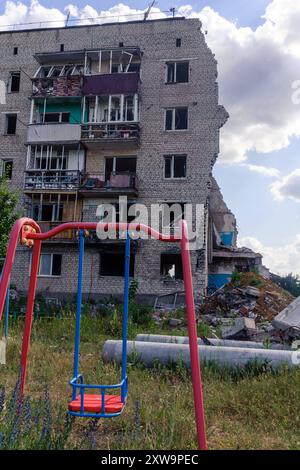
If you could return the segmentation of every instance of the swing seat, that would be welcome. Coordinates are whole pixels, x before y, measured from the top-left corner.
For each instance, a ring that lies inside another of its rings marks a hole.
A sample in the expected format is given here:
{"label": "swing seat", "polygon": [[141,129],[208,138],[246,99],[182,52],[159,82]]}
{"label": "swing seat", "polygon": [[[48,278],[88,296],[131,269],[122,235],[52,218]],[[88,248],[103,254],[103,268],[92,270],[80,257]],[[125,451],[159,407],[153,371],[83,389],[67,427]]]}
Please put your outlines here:
{"label": "swing seat", "polygon": [[[102,396],[95,394],[84,394],[84,412],[93,413],[102,413]],[[104,399],[105,405],[105,413],[118,413],[122,412],[125,405],[121,400],[121,396],[117,395],[105,395]],[[77,412],[81,412],[81,399],[80,395],[77,395],[76,399],[68,403],[68,407],[69,411]]]}

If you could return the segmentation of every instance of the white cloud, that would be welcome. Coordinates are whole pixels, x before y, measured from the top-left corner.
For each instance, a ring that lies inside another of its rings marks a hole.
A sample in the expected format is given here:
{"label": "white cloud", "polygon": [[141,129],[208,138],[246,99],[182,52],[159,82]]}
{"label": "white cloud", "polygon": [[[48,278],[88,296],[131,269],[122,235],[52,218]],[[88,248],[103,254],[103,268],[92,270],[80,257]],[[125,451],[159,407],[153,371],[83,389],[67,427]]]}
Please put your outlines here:
{"label": "white cloud", "polygon": [[264,246],[256,237],[243,237],[239,239],[239,246],[246,246],[263,255],[263,264],[269,268],[273,273],[278,274],[285,275],[291,272],[295,274],[300,274],[300,234],[298,234],[292,242],[283,246]]}
{"label": "white cloud", "polygon": [[285,198],[289,198],[294,200],[300,203],[300,169],[297,169],[292,172],[281,179],[271,184],[270,188],[273,196],[275,200],[281,201],[285,199]]}
{"label": "white cloud", "polygon": [[[201,12],[192,14],[192,16],[199,16],[203,24],[203,29],[208,31],[206,38],[218,61],[220,96],[220,101],[224,104],[230,115],[230,119],[223,129],[221,135],[221,148],[220,163],[239,163],[247,160],[249,152],[254,150],[260,153],[266,153],[284,148],[289,145],[291,137],[300,135],[300,108],[292,103],[292,83],[299,78],[297,72],[300,68],[300,35],[299,31],[300,15],[300,2],[281,0],[273,0],[266,10],[264,24],[253,31],[249,28],[243,28],[223,18],[209,7],[204,8]],[[295,14],[298,21],[294,21]]]}
{"label": "white cloud", "polygon": [[241,166],[245,166],[246,167],[252,172],[254,172],[267,177],[278,177],[280,176],[280,172],[279,170],[275,168],[262,166],[258,165],[249,164],[245,163],[242,163]]}
{"label": "white cloud", "polygon": [[[300,137],[300,107],[292,103],[292,84],[300,78],[297,72],[300,68],[300,3],[293,0],[271,0],[265,12],[263,24],[254,30],[248,27],[239,27],[237,23],[231,22],[220,15],[209,6],[197,11],[189,4],[178,7],[178,14],[188,17],[200,18],[203,25],[203,31],[208,31],[206,39],[218,61],[220,96],[220,102],[225,105],[231,116],[221,133],[221,151],[219,162],[230,164],[246,162],[250,151],[266,153],[288,147],[291,137]],[[97,10],[88,4],[81,9],[72,3],[64,8],[64,12],[54,8],[46,8],[37,0],[32,0],[30,7],[21,2],[6,1],[4,13],[0,18],[0,24],[16,23],[51,20],[63,25],[69,10],[71,21],[75,19],[81,24],[90,22],[88,18],[95,18],[91,22],[124,21],[143,18],[143,10],[135,9],[121,2],[106,10]],[[167,16],[158,8],[152,8],[149,18],[157,18]],[[250,172],[256,170],[248,166]]]}
{"label": "white cloud", "polygon": [[[16,2],[12,1],[6,1],[3,15],[0,15],[0,29],[3,30],[7,29],[5,25],[30,23],[41,23],[40,26],[44,28],[46,24],[42,22],[50,22],[47,26],[63,26],[66,16],[63,12],[56,8],[49,8],[45,7],[37,0],[31,0],[30,7],[20,1]],[[33,24],[29,24],[25,27],[31,28]],[[39,24],[35,24],[35,28],[39,26]]]}

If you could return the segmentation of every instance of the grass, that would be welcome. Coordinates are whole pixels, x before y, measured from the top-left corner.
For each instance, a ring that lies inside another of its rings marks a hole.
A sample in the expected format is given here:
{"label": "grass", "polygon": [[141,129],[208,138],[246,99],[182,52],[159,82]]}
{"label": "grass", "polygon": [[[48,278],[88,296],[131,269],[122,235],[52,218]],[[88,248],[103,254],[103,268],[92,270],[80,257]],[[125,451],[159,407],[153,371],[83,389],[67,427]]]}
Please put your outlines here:
{"label": "grass", "polygon": [[[72,375],[74,320],[73,314],[59,318],[34,320],[26,390],[33,408],[41,408],[40,401],[48,387],[51,399],[51,429],[48,435],[43,437],[44,427],[32,429],[23,440],[13,445],[18,448],[39,448],[148,449],[196,449],[196,439],[192,393],[190,374],[182,364],[168,368],[157,365],[153,370],[147,370],[140,362],[129,361],[128,369],[129,385],[129,401],[123,416],[119,418],[95,421],[82,419],[77,419],[70,423],[65,421],[67,403],[70,397],[69,379]],[[252,366],[244,371],[222,370],[215,365],[203,365],[203,377],[208,444],[210,449],[300,449],[300,394],[299,390],[300,376],[299,368],[290,371],[284,368],[275,373],[263,368]],[[112,364],[104,364],[101,359],[101,350],[104,340],[120,336],[118,308],[114,318],[83,315],[82,324],[80,370],[84,375],[86,382],[103,383],[118,381],[120,373],[119,367]],[[0,366],[0,384],[4,385],[7,392],[11,392],[17,381],[23,322],[20,318],[10,324],[10,340],[8,344],[7,366]],[[136,334],[145,332],[171,334],[168,326],[159,327],[147,320],[145,326],[130,322],[129,337],[134,338]],[[10,422],[9,405],[0,414],[0,445],[2,433],[14,424]],[[172,330],[172,334],[185,334],[184,330]],[[44,420],[49,418],[49,411],[45,410]]]}

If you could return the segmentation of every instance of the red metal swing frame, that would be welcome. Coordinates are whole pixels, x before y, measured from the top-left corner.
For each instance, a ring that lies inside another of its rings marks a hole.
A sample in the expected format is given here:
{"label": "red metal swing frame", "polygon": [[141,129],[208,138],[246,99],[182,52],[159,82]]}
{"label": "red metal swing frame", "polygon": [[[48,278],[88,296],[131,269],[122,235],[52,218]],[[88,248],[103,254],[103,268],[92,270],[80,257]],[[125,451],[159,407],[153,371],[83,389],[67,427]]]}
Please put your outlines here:
{"label": "red metal swing frame", "polygon": [[66,230],[95,230],[99,227],[104,230],[128,230],[142,231],[155,239],[167,242],[180,242],[185,291],[190,354],[196,423],[199,449],[206,450],[206,439],[202,384],[197,338],[197,334],[192,275],[190,258],[188,233],[186,221],[182,221],[181,237],[169,236],[167,237],[150,227],[142,224],[82,222],[74,222],[64,223],[46,232],[41,232],[40,226],[33,220],[29,218],[21,218],[16,221],[11,232],[5,263],[3,268],[0,289],[0,322],[2,317],[9,281],[17,247],[19,242],[24,246],[33,247],[30,277],[27,303],[20,365],[21,377],[21,397],[24,392],[29,348],[33,317],[33,314],[42,241],[50,238]]}

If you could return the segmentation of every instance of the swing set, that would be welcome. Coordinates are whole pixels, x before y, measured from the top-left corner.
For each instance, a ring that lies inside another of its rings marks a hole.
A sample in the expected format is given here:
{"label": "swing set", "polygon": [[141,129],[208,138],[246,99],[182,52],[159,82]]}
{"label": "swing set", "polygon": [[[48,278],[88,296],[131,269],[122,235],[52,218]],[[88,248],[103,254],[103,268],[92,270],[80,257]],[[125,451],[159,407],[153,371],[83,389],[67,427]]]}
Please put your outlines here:
{"label": "swing set", "polygon": [[[196,425],[199,449],[206,449],[206,436],[200,364],[198,350],[195,310],[187,226],[186,221],[181,221],[181,237],[176,237],[172,235],[167,237],[152,228],[142,224],[78,222],[72,222],[64,223],[46,232],[42,232],[39,226],[34,220],[27,218],[21,218],[14,223],[10,238],[5,263],[3,267],[0,286],[0,321],[1,321],[8,290],[12,268],[18,243],[29,248],[33,248],[30,277],[20,364],[21,377],[20,384],[21,398],[24,394],[28,355],[32,325],[34,305],[39,267],[42,241],[51,238],[64,231],[72,229],[78,231],[79,245],[78,278],[76,310],[75,338],[73,372],[73,377],[70,381],[72,392],[72,399],[68,404],[68,413],[76,417],[95,418],[110,418],[119,416],[123,413],[126,403],[128,394],[127,361],[127,338],[129,287],[130,248],[130,235],[128,231],[143,232],[155,239],[170,242],[180,242],[185,291],[191,367],[194,399]],[[120,382],[112,385],[94,384],[88,384],[84,382],[83,375],[79,373],[80,331],[81,320],[82,290],[85,236],[89,230],[95,230],[99,228],[105,231],[111,230],[123,232],[126,240],[125,252],[124,308],[123,323],[121,377]],[[87,393],[93,391],[97,393]]]}

